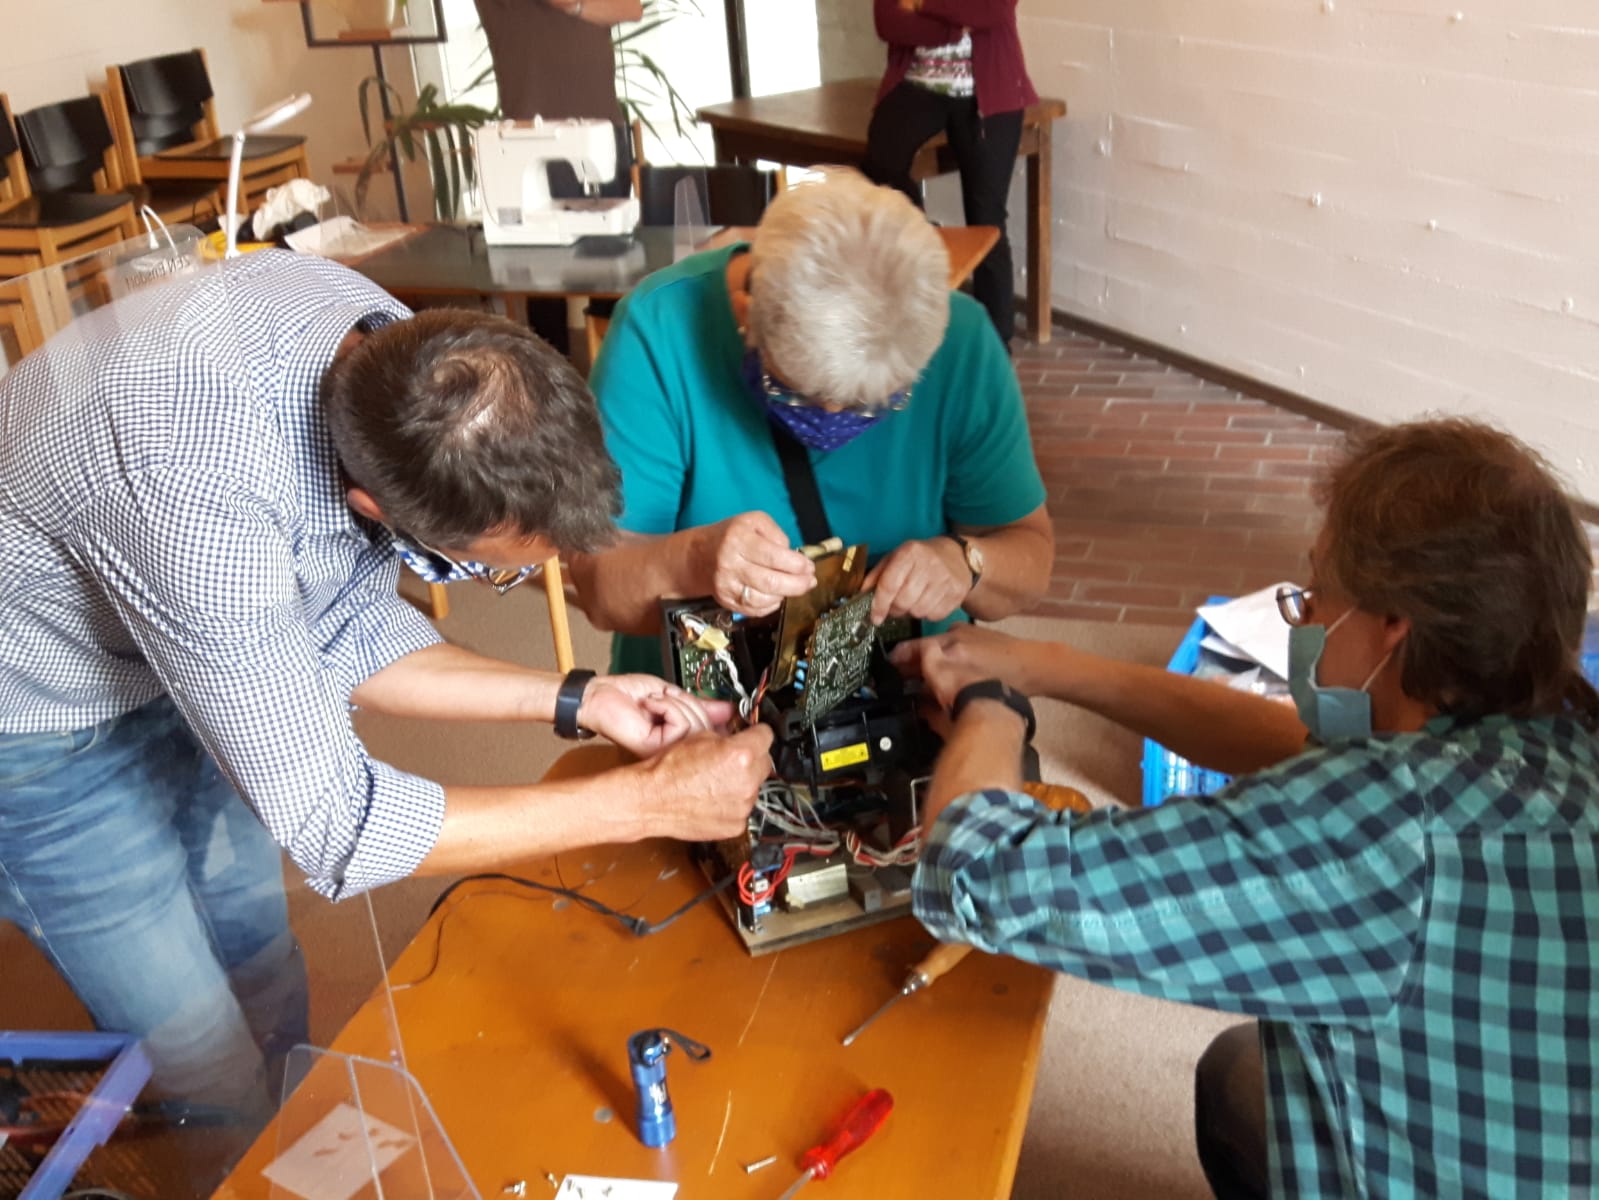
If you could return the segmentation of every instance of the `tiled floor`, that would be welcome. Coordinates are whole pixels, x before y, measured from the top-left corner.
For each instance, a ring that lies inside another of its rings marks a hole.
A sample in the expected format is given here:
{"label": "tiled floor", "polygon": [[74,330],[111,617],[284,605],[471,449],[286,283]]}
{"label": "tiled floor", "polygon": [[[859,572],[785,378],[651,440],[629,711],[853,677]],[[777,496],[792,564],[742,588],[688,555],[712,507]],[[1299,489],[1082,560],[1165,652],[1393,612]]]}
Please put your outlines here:
{"label": "tiled floor", "polygon": [[[1057,327],[1048,346],[1020,344],[1016,360],[1056,529],[1057,549],[1051,591],[1038,609],[1042,615],[1187,626],[1194,606],[1213,594],[1235,594],[1304,575],[1304,555],[1318,522],[1310,485],[1341,439],[1339,431],[1069,328]],[[1599,528],[1589,526],[1590,540],[1599,545]]]}

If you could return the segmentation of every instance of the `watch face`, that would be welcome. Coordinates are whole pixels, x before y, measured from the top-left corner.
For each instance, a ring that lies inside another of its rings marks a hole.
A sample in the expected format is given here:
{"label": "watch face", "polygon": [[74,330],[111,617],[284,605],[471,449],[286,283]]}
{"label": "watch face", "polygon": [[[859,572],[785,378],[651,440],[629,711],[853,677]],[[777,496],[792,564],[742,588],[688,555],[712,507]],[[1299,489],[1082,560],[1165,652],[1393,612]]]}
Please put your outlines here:
{"label": "watch face", "polygon": [[965,548],[965,557],[968,567],[974,576],[981,576],[984,569],[984,559],[982,551],[979,545],[972,541],[967,541]]}

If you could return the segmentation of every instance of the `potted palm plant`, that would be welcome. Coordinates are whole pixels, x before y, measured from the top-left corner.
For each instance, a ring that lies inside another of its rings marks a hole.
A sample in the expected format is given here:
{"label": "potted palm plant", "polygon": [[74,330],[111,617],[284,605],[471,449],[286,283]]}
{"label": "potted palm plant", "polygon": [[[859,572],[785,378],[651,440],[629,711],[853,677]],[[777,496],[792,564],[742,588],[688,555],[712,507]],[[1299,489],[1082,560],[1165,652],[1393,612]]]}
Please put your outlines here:
{"label": "potted palm plant", "polygon": [[694,112],[653,57],[643,49],[643,41],[649,33],[675,19],[686,16],[703,18],[704,14],[696,0],[642,0],[642,15],[638,23],[612,28],[618,100],[629,123],[636,121],[658,138],[662,135],[653,119],[664,106],[678,135],[685,134],[694,122]]}
{"label": "potted palm plant", "polygon": [[[395,151],[409,163],[425,157],[432,180],[435,215],[439,221],[459,221],[474,190],[476,175],[472,133],[482,126],[499,119],[499,110],[441,99],[436,84],[422,86],[413,105],[407,108],[398,92],[386,81],[372,75],[361,82],[358,95],[361,120],[369,152],[356,179],[355,194],[357,209],[364,212],[366,196],[373,174],[381,169]],[[380,136],[375,138],[370,103],[373,93],[388,97],[393,115],[384,119]],[[485,81],[490,74],[487,70],[465,90],[469,91]]]}

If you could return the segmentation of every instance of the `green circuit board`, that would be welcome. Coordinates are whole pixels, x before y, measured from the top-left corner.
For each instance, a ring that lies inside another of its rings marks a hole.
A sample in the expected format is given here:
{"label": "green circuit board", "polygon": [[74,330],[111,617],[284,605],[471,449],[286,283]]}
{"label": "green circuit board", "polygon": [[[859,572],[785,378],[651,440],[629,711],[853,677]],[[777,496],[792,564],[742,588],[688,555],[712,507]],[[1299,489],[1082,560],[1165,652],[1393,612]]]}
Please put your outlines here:
{"label": "green circuit board", "polygon": [[868,677],[875,632],[871,619],[873,593],[868,592],[850,598],[817,618],[814,630],[806,646],[806,689],[799,694],[796,709],[805,721],[814,722],[862,687]]}

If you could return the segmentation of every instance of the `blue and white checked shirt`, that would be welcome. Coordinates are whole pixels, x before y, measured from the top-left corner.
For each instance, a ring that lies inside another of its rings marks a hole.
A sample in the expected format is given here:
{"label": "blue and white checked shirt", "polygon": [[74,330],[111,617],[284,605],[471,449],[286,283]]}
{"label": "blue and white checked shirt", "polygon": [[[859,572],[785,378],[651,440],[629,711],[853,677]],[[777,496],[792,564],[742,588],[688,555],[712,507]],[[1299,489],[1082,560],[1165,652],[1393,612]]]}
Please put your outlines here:
{"label": "blue and white checked shirt", "polygon": [[221,768],[319,891],[337,897],[408,875],[432,848],[444,816],[442,788],[370,759],[352,729],[348,703],[353,688],[383,667],[440,639],[425,619],[396,595],[398,564],[386,534],[366,532],[345,504],[333,447],[319,410],[319,380],[343,338],[357,325],[373,329],[410,313],[376,286],[337,264],[282,252],[259,252],[194,278],[154,287],[82,318],[0,382],[0,733],[82,729],[168,694]]}
{"label": "blue and white checked shirt", "polygon": [[1274,1196],[1573,1198],[1599,1195],[1599,1089],[1599,739],[1570,719],[1489,719],[1459,726],[1444,717],[1417,734],[1379,736],[1336,749],[1312,751],[1206,798],[1179,798],[1154,809],[1057,815],[1025,796],[992,790],[960,799],[936,822],[914,880],[914,910],[933,933],[1126,989],[1261,1018]]}

